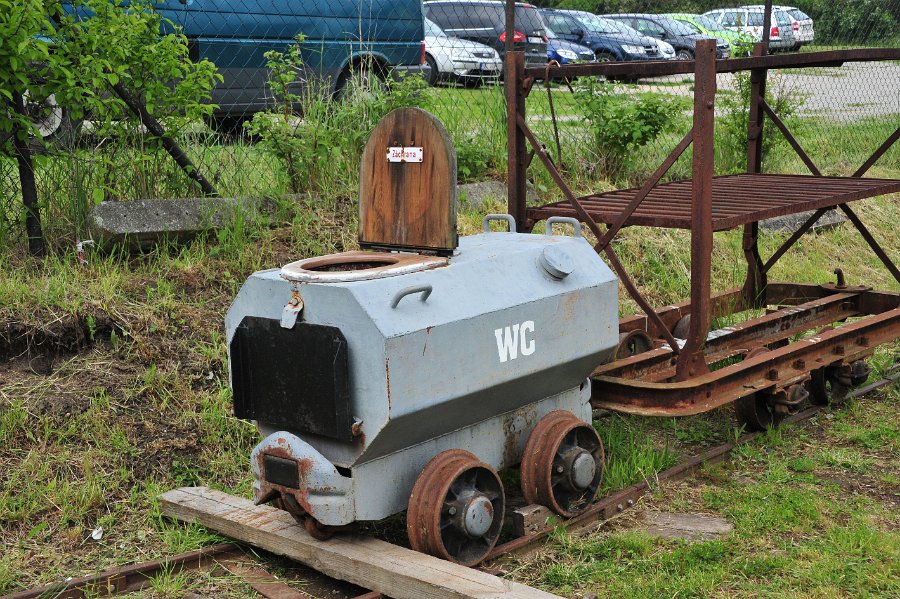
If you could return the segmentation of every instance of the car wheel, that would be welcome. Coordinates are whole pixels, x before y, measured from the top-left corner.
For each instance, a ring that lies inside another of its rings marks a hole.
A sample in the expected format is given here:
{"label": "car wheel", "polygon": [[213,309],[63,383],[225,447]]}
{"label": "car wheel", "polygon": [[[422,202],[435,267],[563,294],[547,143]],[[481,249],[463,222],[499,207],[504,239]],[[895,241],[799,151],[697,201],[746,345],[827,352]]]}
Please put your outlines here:
{"label": "car wheel", "polygon": [[615,61],[616,57],[612,53],[605,51],[600,50],[595,53],[596,59],[599,62],[606,62]]}
{"label": "car wheel", "polygon": [[26,109],[36,130],[36,134],[29,144],[31,151],[36,152],[73,149],[76,144],[80,133],[82,121],[73,119],[69,110],[58,103],[56,97],[52,94],[39,102],[25,95]]}
{"label": "car wheel", "polygon": [[244,125],[247,121],[251,120],[252,116],[240,115],[213,115],[207,119],[207,123],[211,129],[217,133],[224,142],[234,142],[240,140],[253,141],[252,136],[249,135]]}
{"label": "car wheel", "polygon": [[430,74],[428,75],[427,82],[430,86],[434,86],[438,83],[439,79],[439,73],[436,61],[431,54],[425,54],[425,60],[427,64],[430,68]]}
{"label": "car wheel", "polygon": [[693,60],[694,56],[692,52],[688,50],[684,49],[679,49],[676,54],[676,60]]}
{"label": "car wheel", "polygon": [[345,68],[338,78],[335,93],[335,99],[339,101],[348,101],[356,98],[370,100],[386,91],[386,85],[377,65],[373,63],[362,63],[352,68]]}

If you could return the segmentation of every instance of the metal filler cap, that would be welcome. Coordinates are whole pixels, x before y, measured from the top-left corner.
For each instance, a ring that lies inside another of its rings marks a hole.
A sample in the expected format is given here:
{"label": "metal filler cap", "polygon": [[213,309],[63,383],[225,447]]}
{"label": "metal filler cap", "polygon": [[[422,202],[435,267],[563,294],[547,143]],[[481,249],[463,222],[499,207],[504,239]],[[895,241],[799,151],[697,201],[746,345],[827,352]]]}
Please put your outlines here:
{"label": "metal filler cap", "polygon": [[564,248],[557,245],[550,245],[543,250],[540,257],[540,263],[543,269],[552,277],[559,280],[563,279],[572,273],[575,267],[574,261],[570,254]]}

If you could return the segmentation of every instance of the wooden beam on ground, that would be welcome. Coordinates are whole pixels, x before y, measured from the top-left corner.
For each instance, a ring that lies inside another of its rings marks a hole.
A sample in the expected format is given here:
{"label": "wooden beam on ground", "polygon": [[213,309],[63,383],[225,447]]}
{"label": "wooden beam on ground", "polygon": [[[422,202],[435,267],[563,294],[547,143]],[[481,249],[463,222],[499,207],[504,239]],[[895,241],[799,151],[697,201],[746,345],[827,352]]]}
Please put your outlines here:
{"label": "wooden beam on ground", "polygon": [[338,535],[327,541],[316,541],[286,512],[266,505],[254,506],[252,501],[203,487],[188,487],[171,490],[160,497],[162,513],[168,517],[186,522],[196,522],[225,535],[271,552],[288,557],[320,571],[333,578],[347,581],[397,599],[495,599],[553,599],[557,596],[524,585],[397,546],[378,539],[362,536]]}

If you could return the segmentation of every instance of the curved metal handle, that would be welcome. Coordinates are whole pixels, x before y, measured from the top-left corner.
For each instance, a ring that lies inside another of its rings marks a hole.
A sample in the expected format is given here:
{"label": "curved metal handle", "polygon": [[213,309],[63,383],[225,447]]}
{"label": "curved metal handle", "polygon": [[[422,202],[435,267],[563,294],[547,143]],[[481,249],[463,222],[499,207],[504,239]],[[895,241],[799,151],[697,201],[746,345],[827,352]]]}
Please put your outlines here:
{"label": "curved metal handle", "polygon": [[425,285],[411,286],[398,291],[394,296],[391,303],[391,307],[396,310],[401,300],[408,295],[418,293],[422,293],[421,300],[424,303],[432,293],[433,289],[432,285],[428,284]]}
{"label": "curved metal handle", "polygon": [[492,221],[505,220],[509,225],[509,232],[514,233],[516,232],[516,222],[512,215],[506,214],[487,214],[483,220],[483,231],[486,233],[490,232],[490,222]]}
{"label": "curved metal handle", "polygon": [[557,223],[570,224],[574,226],[574,237],[582,237],[582,224],[578,219],[570,217],[552,216],[545,221],[545,235],[552,235],[552,231],[553,225]]}

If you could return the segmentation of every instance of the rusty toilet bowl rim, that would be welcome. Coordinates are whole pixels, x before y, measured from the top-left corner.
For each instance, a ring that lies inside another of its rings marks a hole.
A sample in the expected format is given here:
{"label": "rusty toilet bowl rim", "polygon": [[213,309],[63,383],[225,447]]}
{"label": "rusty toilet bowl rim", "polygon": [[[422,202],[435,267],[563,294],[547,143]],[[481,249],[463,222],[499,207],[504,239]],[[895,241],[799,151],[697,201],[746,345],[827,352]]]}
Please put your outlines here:
{"label": "rusty toilet bowl rim", "polygon": [[[303,259],[292,262],[281,268],[281,277],[291,282],[314,283],[347,282],[377,279],[408,274],[445,266],[449,263],[448,258],[408,253],[383,252],[375,251],[350,251]],[[357,269],[348,266],[359,264]],[[340,269],[343,265],[349,268]]]}

